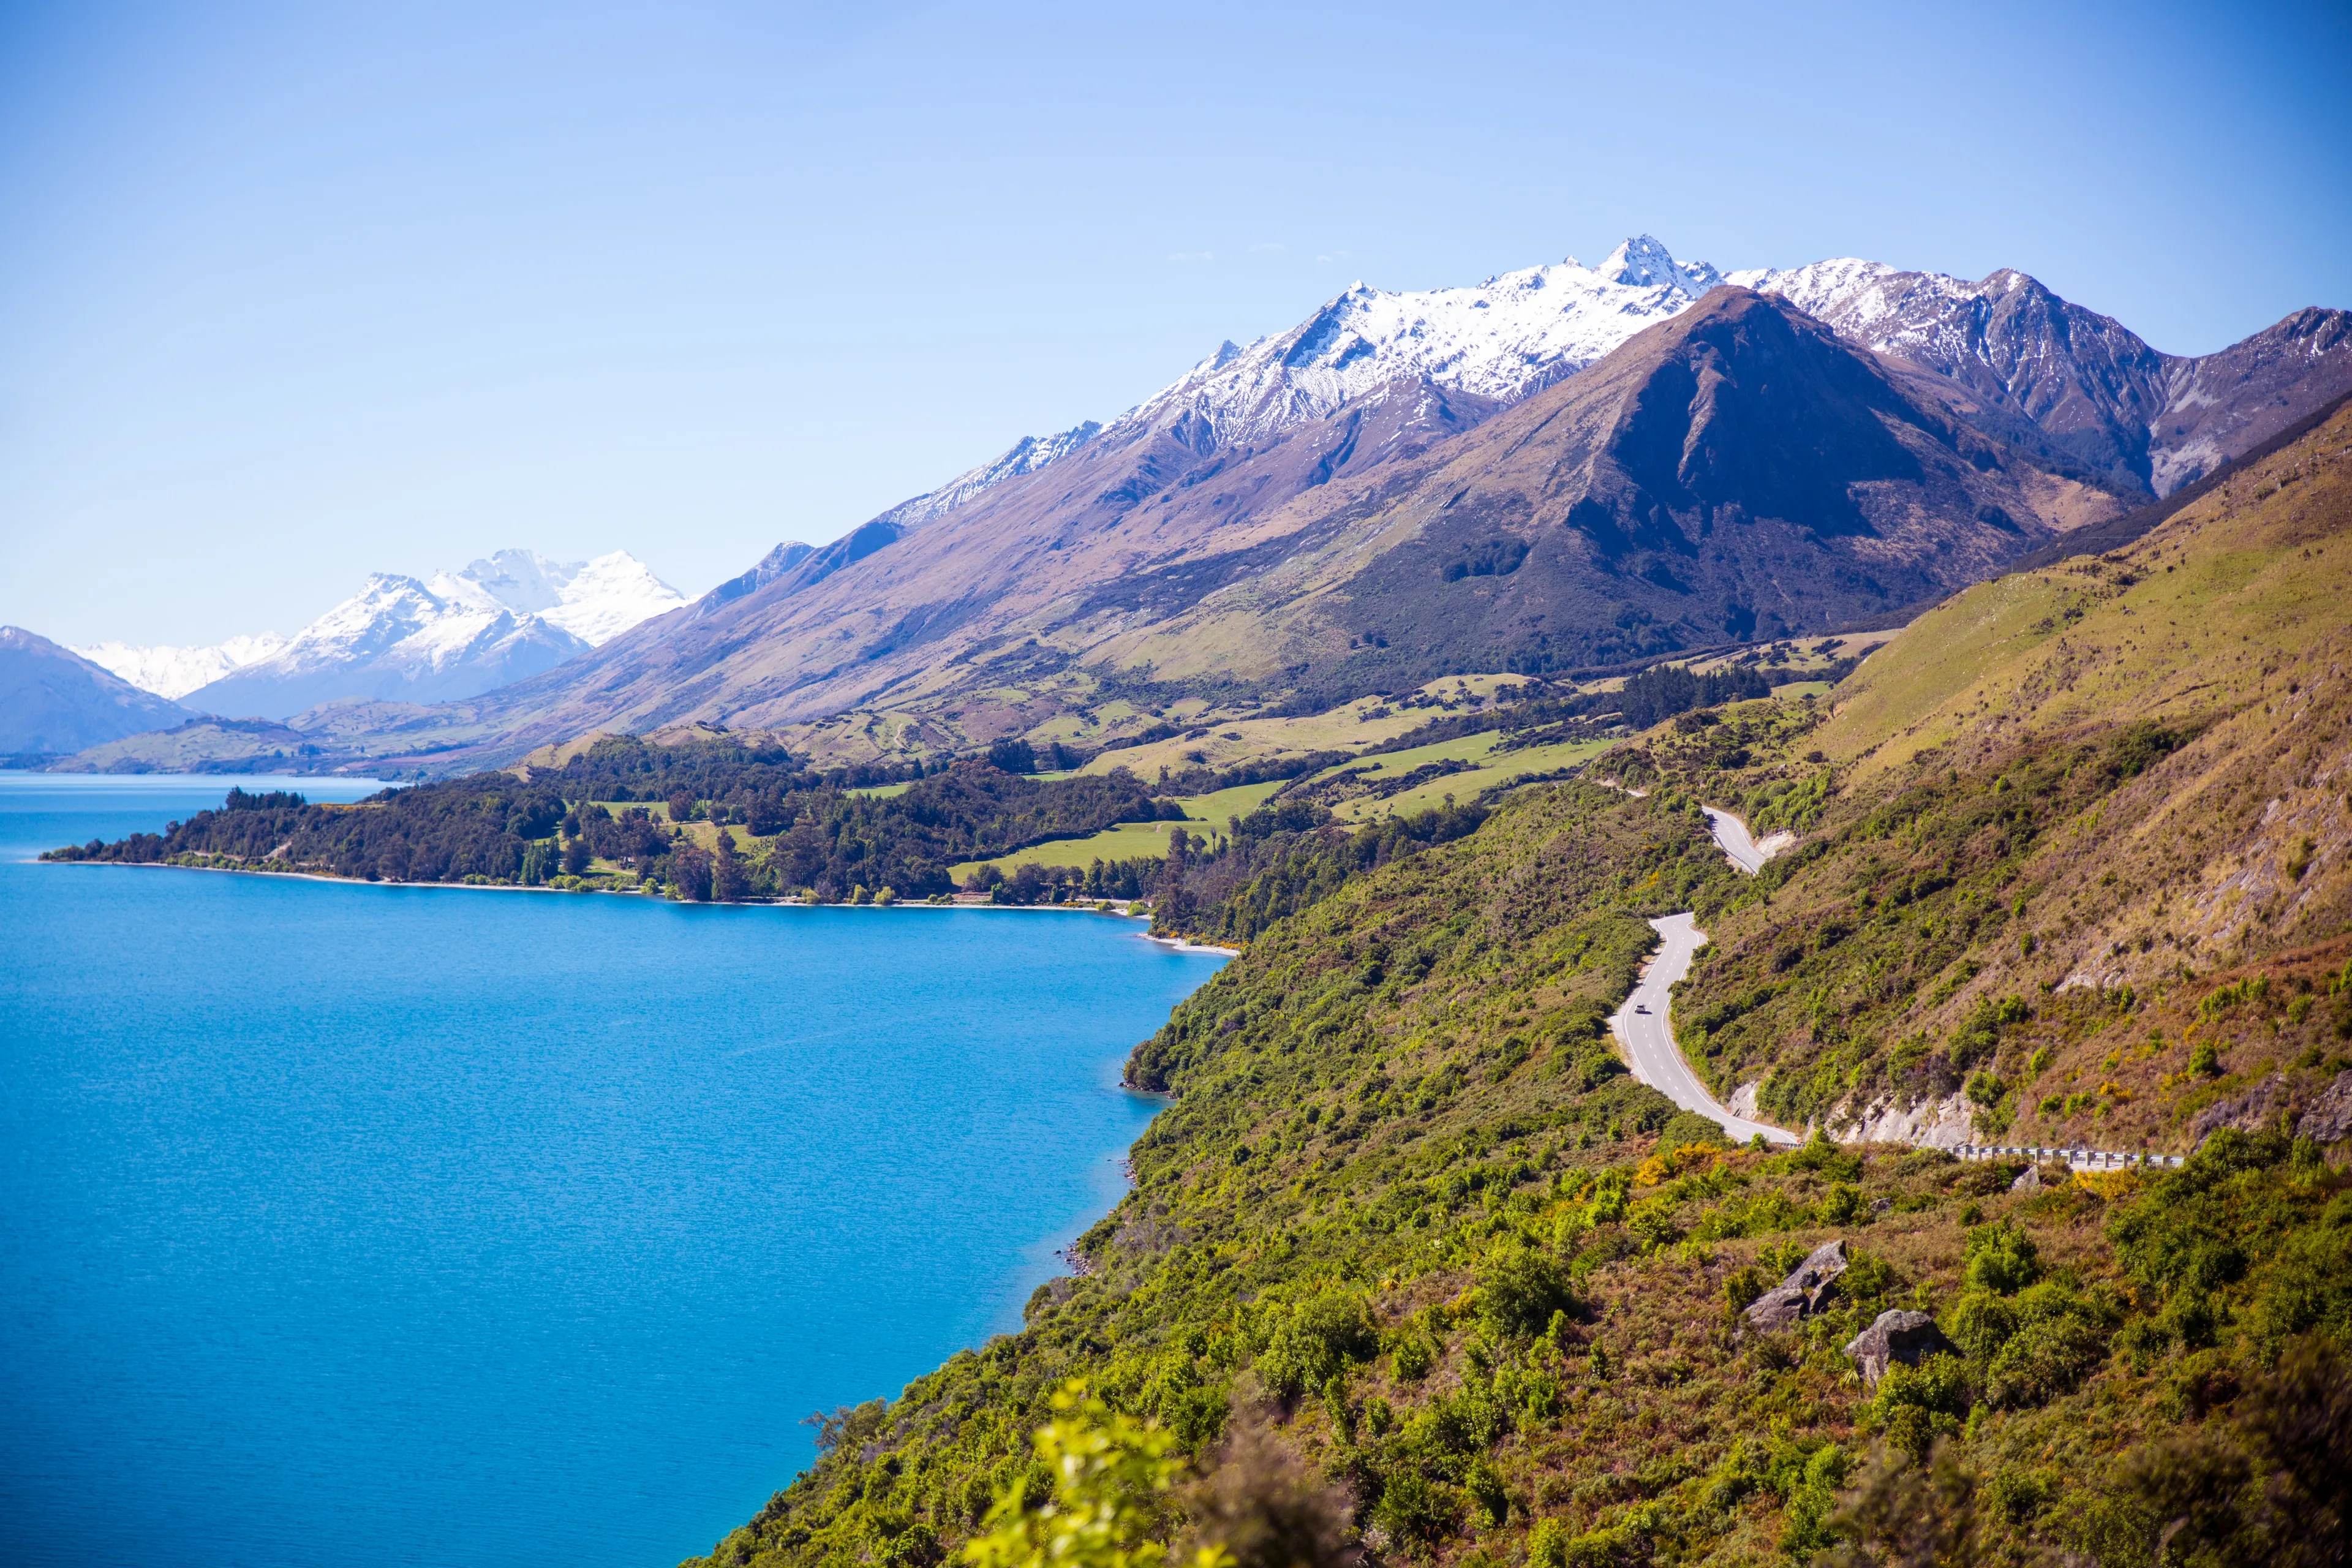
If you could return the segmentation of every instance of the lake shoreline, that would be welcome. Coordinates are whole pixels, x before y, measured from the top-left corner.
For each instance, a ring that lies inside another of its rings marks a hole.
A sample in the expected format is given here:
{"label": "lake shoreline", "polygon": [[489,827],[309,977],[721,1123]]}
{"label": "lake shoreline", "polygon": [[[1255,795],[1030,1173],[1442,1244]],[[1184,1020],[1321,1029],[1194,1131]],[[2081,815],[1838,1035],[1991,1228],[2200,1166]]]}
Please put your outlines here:
{"label": "lake shoreline", "polygon": [[[248,867],[188,866],[160,862],[85,861],[47,861],[35,856],[16,863],[29,865],[74,866],[126,870],[181,871],[299,880],[337,886],[565,896],[597,895],[638,899],[662,903],[690,903],[632,889],[596,888],[517,887],[511,884],[430,881],[385,881],[300,871],[275,871]],[[731,901],[700,900],[706,908],[867,910],[876,912],[972,910],[1021,914],[1084,914],[1122,920],[1150,920],[1121,908],[1099,910],[1088,905],[1002,905],[978,900],[940,904],[904,900],[885,905],[840,901],[809,903],[799,900],[775,899]],[[1238,957],[1240,949],[1145,933],[1145,940],[1179,952]]]}

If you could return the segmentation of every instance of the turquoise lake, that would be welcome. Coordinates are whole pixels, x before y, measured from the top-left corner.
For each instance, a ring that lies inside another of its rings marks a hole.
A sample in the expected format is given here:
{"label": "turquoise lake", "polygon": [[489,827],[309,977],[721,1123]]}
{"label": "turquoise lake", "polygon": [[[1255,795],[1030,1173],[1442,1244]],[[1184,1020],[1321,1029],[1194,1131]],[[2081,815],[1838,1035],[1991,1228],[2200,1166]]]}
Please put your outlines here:
{"label": "turquoise lake", "polygon": [[[1021,1303],[1122,1189],[1118,1160],[1156,1108],[1117,1087],[1120,1059],[1221,962],[1144,942],[1138,922],[1063,912],[684,907],[634,898],[349,885],[181,870],[27,864],[39,848],[150,829],[218,802],[232,780],[0,775],[0,1561],[12,1564],[669,1566],[746,1520],[813,1457],[810,1412],[887,1394],[962,1347],[1018,1326]],[[311,780],[236,782],[352,800],[374,787]]]}

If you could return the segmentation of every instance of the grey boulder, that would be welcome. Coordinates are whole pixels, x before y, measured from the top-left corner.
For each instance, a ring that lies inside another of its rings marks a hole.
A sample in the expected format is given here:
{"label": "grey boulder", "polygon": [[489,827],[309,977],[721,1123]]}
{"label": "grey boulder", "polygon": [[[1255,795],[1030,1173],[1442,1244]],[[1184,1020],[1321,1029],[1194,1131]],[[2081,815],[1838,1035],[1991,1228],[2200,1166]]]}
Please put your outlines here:
{"label": "grey boulder", "polygon": [[1793,1328],[1798,1322],[1822,1310],[1832,1298],[1838,1279],[1848,1264],[1843,1239],[1836,1239],[1818,1248],[1775,1287],[1748,1306],[1743,1313],[1742,1331],[1777,1332]]}
{"label": "grey boulder", "polygon": [[1929,1313],[1906,1310],[1891,1310],[1882,1313],[1870,1326],[1844,1347],[1844,1353],[1855,1363],[1866,1384],[1874,1387],[1895,1363],[1915,1366],[1932,1354],[1954,1352],[1951,1344]]}

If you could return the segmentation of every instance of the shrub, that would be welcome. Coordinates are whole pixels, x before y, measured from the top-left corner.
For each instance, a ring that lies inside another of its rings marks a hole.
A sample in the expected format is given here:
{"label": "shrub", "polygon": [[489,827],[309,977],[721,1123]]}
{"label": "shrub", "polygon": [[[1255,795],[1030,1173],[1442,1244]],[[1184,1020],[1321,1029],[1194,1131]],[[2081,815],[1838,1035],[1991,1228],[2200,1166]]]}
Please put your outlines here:
{"label": "shrub", "polygon": [[[1075,1379],[1053,1394],[1054,1419],[1033,1438],[1036,1460],[1052,1477],[1053,1509],[1039,1509],[1023,1478],[1003,1490],[984,1521],[984,1531],[965,1548],[965,1559],[975,1568],[1150,1568],[1166,1561],[1162,1501],[1180,1466],[1171,1435],[1110,1410]],[[1216,1568],[1223,1556],[1203,1551],[1193,1568]]]}
{"label": "shrub", "polygon": [[1576,1303],[1562,1272],[1551,1258],[1530,1248],[1514,1245],[1493,1253],[1478,1271],[1483,1312],[1500,1332],[1514,1338],[1530,1337],[1547,1329],[1556,1312],[1574,1310]]}
{"label": "shrub", "polygon": [[1427,1549],[1454,1532],[1459,1518],[1459,1502],[1447,1489],[1434,1484],[1412,1470],[1402,1469],[1389,1476],[1372,1514],[1373,1521],[1400,1543]]}
{"label": "shrub", "polygon": [[1295,1399],[1307,1388],[1319,1388],[1353,1361],[1368,1360],[1378,1351],[1377,1332],[1363,1301],[1351,1294],[1326,1290],[1295,1303],[1274,1328],[1257,1361],[1258,1374],[1267,1387],[1286,1399]]}
{"label": "shrub", "polygon": [[2089,1306],[2055,1281],[2041,1283],[2021,1293],[2016,1302],[2018,1328],[1992,1358],[1985,1377],[1988,1401],[1998,1408],[2035,1406],[2071,1391],[2105,1357],[2106,1333]]}
{"label": "shrub", "polygon": [[1465,1480],[1465,1489],[1477,1508],[1483,1522],[1489,1528],[1499,1528],[1508,1520],[1509,1503],[1501,1475],[1490,1462],[1479,1461],[1471,1467]]}
{"label": "shrub", "polygon": [[1948,1313],[1943,1326],[1947,1334],[1970,1361],[1980,1365],[1990,1363],[2017,1331],[2017,1314],[2006,1300],[1984,1289],[1967,1291]]}
{"label": "shrub", "polygon": [[1408,1329],[1395,1338],[1391,1352],[1392,1373],[1402,1383],[1415,1383],[1426,1376],[1435,1363],[1437,1352],[1426,1335],[1417,1330]]}
{"label": "shrub", "polygon": [[1998,1226],[1978,1227],[1964,1242],[1965,1279],[1968,1286],[2011,1295],[2042,1277],[2037,1250],[2030,1237],[2005,1223]]}

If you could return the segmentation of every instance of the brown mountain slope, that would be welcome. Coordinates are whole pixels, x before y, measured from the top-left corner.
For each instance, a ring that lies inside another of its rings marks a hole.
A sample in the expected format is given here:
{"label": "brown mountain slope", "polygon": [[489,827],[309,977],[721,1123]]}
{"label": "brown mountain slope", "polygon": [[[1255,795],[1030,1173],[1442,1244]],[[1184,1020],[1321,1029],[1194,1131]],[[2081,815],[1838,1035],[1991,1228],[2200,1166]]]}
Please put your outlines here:
{"label": "brown mountain slope", "polygon": [[570,665],[417,723],[420,742],[468,731],[498,738],[432,759],[436,768],[486,760],[597,728],[646,731],[692,720],[773,728],[856,709],[887,710],[922,745],[963,745],[1046,722],[1103,703],[1102,679],[1194,681],[1259,700],[1298,691],[1338,698],[1467,668],[1551,669],[1713,644],[1748,635],[1828,628],[1940,596],[2070,526],[2113,511],[2115,499],[2057,473],[2066,464],[2029,429],[1989,436],[1968,422],[1978,407],[1945,382],[1855,350],[1784,302],[1727,288],[1585,371],[1494,416],[1491,404],[1421,384],[1395,384],[1260,446],[1227,447],[1181,406],[929,519],[876,522],[741,593],[648,623]]}

